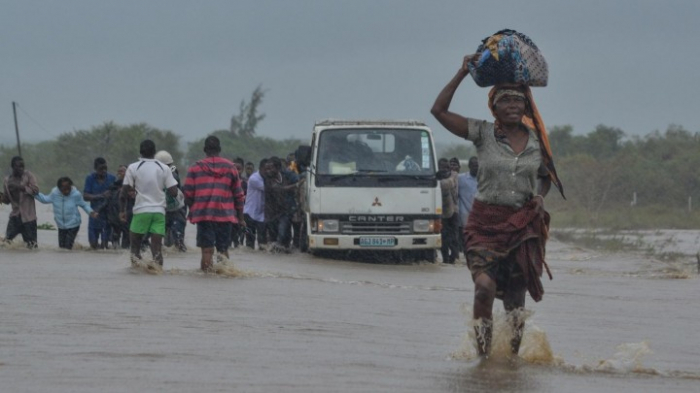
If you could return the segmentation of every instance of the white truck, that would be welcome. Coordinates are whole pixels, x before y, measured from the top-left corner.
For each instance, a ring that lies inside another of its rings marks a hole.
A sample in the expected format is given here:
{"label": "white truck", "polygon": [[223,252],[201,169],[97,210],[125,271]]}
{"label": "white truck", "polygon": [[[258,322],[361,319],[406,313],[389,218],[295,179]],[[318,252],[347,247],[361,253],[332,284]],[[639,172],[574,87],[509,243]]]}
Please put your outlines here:
{"label": "white truck", "polygon": [[301,249],[315,254],[324,251],[351,251],[356,250],[387,251],[399,260],[422,260],[435,261],[436,251],[441,245],[441,190],[436,175],[436,163],[434,142],[431,130],[423,122],[411,121],[326,120],[315,123],[310,146],[301,146],[297,152],[297,160],[305,169],[300,186],[300,206],[302,210]]}

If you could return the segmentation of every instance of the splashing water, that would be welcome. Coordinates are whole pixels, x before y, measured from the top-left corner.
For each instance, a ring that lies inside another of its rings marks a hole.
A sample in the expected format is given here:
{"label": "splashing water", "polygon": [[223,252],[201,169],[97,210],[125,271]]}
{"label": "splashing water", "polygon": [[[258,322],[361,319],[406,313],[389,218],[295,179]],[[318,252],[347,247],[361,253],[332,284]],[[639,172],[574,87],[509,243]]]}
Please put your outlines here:
{"label": "splashing water", "polygon": [[[524,322],[523,336],[518,356],[527,363],[536,364],[557,364],[561,361],[554,356],[545,331],[528,319],[535,313],[529,310],[525,310],[515,315],[509,315],[501,310],[493,313],[493,328],[490,358],[503,359],[514,357],[511,350],[511,340],[514,334],[512,319],[514,317]],[[470,319],[466,324],[468,328],[459,349],[450,355],[453,359],[470,361],[478,358],[476,334],[474,327],[480,325],[480,320]],[[469,306],[464,304],[463,310],[466,314],[470,313]]]}
{"label": "splashing water", "polygon": [[132,272],[145,273],[159,275],[163,273],[163,268],[156,261],[152,260],[144,260],[133,258],[131,260],[131,268]]}
{"label": "splashing water", "polygon": [[638,372],[645,373],[649,371],[643,367],[642,362],[643,357],[649,354],[653,353],[650,349],[647,342],[645,341],[638,343],[628,343],[617,346],[617,351],[611,359],[601,360],[592,370],[599,371],[619,373]]}

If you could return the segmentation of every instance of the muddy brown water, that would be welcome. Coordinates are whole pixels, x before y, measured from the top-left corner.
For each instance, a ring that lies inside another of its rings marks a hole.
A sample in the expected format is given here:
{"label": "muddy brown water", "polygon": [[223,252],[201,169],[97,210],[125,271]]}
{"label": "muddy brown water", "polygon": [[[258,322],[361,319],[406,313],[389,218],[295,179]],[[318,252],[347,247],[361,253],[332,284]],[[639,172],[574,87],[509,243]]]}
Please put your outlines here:
{"label": "muddy brown water", "polygon": [[[460,392],[483,391],[522,392],[696,392],[700,383],[700,316],[697,305],[700,289],[694,256],[665,263],[638,253],[602,253],[552,241],[548,248],[548,258],[555,280],[544,282],[546,294],[540,304],[528,299],[526,333],[519,358],[510,360],[496,342],[494,355],[488,361],[478,359],[473,348],[470,313],[473,285],[463,259],[456,266],[425,264],[377,264],[319,258],[300,253],[280,254],[233,249],[230,266],[220,269],[218,275],[197,272],[199,253],[194,246],[194,227],[188,226],[188,253],[166,252],[164,272],[156,273],[130,268],[127,253],[120,251],[57,250],[55,231],[39,231],[40,248],[32,252],[16,245],[0,248],[0,390],[4,392],[159,392],[277,392]],[[4,231],[9,209],[0,208],[0,231]],[[40,208],[40,222],[52,222],[50,211]],[[85,221],[77,242],[86,245]],[[503,320],[501,304],[497,304],[497,324]]]}

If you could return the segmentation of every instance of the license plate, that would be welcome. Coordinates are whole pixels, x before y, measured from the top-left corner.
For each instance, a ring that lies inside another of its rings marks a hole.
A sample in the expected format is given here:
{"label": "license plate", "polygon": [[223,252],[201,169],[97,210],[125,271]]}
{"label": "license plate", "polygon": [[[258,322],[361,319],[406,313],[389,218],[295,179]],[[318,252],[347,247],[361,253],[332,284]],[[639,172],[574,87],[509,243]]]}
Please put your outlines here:
{"label": "license plate", "polygon": [[392,247],[396,245],[396,238],[392,237],[359,237],[359,245],[362,247]]}

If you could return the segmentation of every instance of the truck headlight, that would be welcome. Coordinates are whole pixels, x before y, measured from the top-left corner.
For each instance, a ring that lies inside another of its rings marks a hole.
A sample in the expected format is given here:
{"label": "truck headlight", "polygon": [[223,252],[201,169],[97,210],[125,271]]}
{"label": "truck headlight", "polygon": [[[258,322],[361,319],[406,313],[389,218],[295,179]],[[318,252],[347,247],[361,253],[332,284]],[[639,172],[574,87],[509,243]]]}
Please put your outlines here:
{"label": "truck headlight", "polygon": [[432,229],[431,220],[423,219],[413,220],[413,231],[419,233],[426,232],[430,232]]}
{"label": "truck headlight", "polygon": [[324,220],[319,219],[318,222],[318,228],[319,232],[338,232],[339,230],[339,221],[336,219],[322,219]]}

